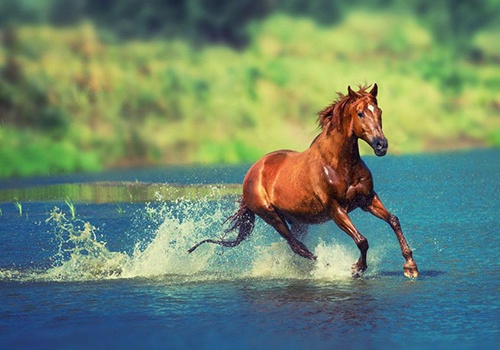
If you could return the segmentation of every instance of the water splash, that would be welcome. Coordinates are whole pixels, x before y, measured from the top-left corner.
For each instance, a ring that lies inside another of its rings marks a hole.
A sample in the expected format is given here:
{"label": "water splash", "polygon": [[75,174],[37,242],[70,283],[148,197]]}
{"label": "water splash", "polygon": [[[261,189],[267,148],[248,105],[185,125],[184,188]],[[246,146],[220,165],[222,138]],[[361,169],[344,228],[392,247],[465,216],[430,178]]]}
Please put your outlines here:
{"label": "water splash", "polygon": [[338,244],[326,244],[325,242],[321,241],[315,250],[315,254],[319,257],[312,275],[315,279],[343,279],[351,277],[351,266],[359,257],[359,253],[355,254],[352,250],[349,250],[345,247]]}
{"label": "water splash", "polygon": [[55,207],[46,221],[52,227],[53,239],[57,247],[49,268],[35,271],[0,270],[0,280],[84,281],[123,278],[160,278],[174,282],[218,280],[232,280],[240,278],[333,280],[351,279],[351,264],[358,259],[358,251],[338,244],[321,241],[312,249],[319,259],[315,262],[309,261],[292,253],[288,245],[268,226],[258,220],[254,233],[236,248],[225,248],[207,243],[190,255],[187,251],[193,244],[208,237],[217,238],[221,236],[224,228],[221,224],[237,207],[236,201],[219,195],[215,187],[211,194],[197,200],[179,198],[174,201],[164,201],[159,196],[155,206],[148,202],[140,214],[157,227],[152,238],[148,241],[139,238],[132,250],[128,247],[130,253],[113,251],[108,248],[106,241],[98,239],[96,233],[97,229],[92,223],[67,217],[61,209]]}
{"label": "water splash", "polygon": [[123,266],[128,260],[128,256],[123,253],[110,251],[106,246],[106,242],[98,240],[96,236],[96,228],[91,223],[72,219],[68,219],[63,211],[56,207],[52,211],[46,222],[52,224],[54,228],[54,239],[58,247],[57,252],[52,259],[52,266],[47,270],[39,275],[40,278],[45,280],[66,281],[73,281],[92,280],[106,278],[115,278],[121,275]]}

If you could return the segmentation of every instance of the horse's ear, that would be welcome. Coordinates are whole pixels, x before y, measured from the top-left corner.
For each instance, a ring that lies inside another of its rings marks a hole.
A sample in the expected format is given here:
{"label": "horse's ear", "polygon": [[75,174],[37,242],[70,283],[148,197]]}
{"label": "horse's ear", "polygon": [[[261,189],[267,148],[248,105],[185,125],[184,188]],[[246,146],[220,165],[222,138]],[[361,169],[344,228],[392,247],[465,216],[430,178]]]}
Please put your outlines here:
{"label": "horse's ear", "polygon": [[351,99],[353,99],[353,100],[358,98],[359,96],[356,92],[351,89],[349,85],[348,87],[348,94]]}
{"label": "horse's ear", "polygon": [[374,85],[370,92],[371,95],[376,98],[378,91],[378,87],[376,83],[374,83]]}

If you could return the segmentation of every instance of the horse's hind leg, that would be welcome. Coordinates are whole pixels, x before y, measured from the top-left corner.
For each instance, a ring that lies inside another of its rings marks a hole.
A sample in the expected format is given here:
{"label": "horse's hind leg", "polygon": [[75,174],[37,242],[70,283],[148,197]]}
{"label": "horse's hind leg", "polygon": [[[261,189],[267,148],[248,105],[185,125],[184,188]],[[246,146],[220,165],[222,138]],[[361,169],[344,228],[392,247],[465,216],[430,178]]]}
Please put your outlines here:
{"label": "horse's hind leg", "polygon": [[394,231],[398,239],[401,248],[402,254],[406,261],[404,265],[404,275],[409,278],[414,278],[418,277],[418,269],[416,264],[412,256],[412,251],[408,245],[400,226],[399,220],[396,216],[392,214],[386,209],[381,201],[376,194],[373,199],[371,204],[364,209],[368,211],[377,217],[387,222],[391,227]]}
{"label": "horse's hind leg", "polygon": [[256,212],[263,220],[274,228],[282,237],[286,239],[291,248],[293,252],[305,258],[312,260],[316,260],[316,256],[308,250],[306,246],[296,238],[290,229],[287,224],[277,213],[272,206],[269,205],[264,208],[262,208]]}

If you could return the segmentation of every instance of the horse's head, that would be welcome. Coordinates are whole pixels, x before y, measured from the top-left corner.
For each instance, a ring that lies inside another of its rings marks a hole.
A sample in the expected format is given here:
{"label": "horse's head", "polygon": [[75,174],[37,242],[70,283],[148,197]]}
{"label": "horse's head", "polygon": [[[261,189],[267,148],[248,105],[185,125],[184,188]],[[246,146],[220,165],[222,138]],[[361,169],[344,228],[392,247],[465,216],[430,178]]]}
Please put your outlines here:
{"label": "horse's head", "polygon": [[348,90],[348,94],[350,102],[346,112],[350,114],[350,118],[352,121],[352,131],[357,137],[364,140],[372,147],[377,156],[383,156],[386,154],[388,146],[388,142],[382,131],[382,110],[378,107],[376,98],[378,90],[377,84],[374,84],[372,89],[367,93],[363,88],[356,92],[351,89],[349,85]]}

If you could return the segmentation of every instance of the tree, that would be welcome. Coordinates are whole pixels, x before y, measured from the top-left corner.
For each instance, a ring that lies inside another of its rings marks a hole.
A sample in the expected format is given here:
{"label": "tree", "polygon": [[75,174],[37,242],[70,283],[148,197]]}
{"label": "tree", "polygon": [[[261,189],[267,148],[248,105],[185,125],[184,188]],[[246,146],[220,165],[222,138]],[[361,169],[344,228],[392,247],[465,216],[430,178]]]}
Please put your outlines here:
{"label": "tree", "polygon": [[415,9],[418,16],[430,27],[437,42],[442,45],[447,45],[453,50],[456,55],[461,55],[470,56],[473,51],[472,42],[474,35],[480,30],[486,27],[496,21],[500,21],[500,0],[418,0],[415,4]]}

